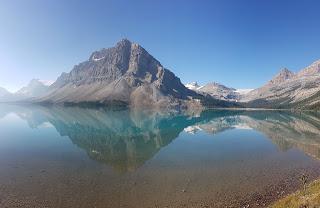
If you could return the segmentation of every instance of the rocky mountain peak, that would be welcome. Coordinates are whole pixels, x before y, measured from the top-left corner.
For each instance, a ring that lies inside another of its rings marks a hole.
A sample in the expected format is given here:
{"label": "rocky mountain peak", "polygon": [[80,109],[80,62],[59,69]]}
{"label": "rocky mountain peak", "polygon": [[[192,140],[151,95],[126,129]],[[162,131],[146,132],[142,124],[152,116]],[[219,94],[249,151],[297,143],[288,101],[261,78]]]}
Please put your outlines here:
{"label": "rocky mountain peak", "polygon": [[276,85],[286,81],[294,77],[295,74],[293,72],[286,68],[282,68],[284,69],[281,69],[279,73],[270,80],[267,84],[268,85]]}
{"label": "rocky mountain peak", "polygon": [[202,96],[188,89],[182,84],[179,78],[169,70],[163,67],[158,60],[151,55],[140,45],[132,42],[127,39],[123,39],[117,43],[114,47],[106,48],[93,52],[88,60],[77,65],[68,73],[63,73],[51,87],[52,93],[44,98],[40,101],[61,102],[108,102],[113,101],[122,102],[137,106],[142,105],[147,105],[155,103],[165,106],[165,103],[178,103],[177,99],[188,100],[192,97],[197,97]]}
{"label": "rocky mountain peak", "polygon": [[240,95],[240,94],[236,92],[236,89],[228,87],[222,84],[215,82],[211,82],[199,88],[198,87],[198,91],[206,93],[217,99],[223,100],[234,101],[238,100]]}
{"label": "rocky mountain peak", "polygon": [[113,48],[104,48],[98,51],[93,52],[88,60],[77,65],[73,69],[70,73],[63,73],[53,85],[55,87],[61,87],[69,83],[72,83],[78,85],[88,84],[101,81],[108,83],[110,83],[125,75],[133,75],[142,79],[147,80],[150,82],[154,81],[160,74],[158,72],[160,68],[164,69],[160,63],[153,57],[140,45],[132,42],[127,39],[123,39],[117,43]]}
{"label": "rocky mountain peak", "polygon": [[314,62],[309,66],[301,70],[298,74],[298,76],[305,76],[320,75],[320,60],[318,60]]}

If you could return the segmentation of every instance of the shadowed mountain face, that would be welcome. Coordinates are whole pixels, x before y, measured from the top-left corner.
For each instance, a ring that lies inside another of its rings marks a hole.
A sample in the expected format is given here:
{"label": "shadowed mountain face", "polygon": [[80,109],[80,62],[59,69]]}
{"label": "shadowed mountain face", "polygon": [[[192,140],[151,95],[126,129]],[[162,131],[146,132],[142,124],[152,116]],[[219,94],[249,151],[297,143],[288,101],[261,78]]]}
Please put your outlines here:
{"label": "shadowed mountain face", "polygon": [[40,102],[59,103],[71,103],[94,102],[106,104],[111,103],[115,103],[137,107],[155,107],[166,108],[176,106],[187,105],[187,102],[195,98],[202,98],[202,96],[184,86],[176,76],[169,70],[165,68],[141,46],[128,40],[124,39],[117,43],[114,47],[94,52],[88,60],[77,65],[68,73],[64,73],[51,85],[52,93],[37,100]]}
{"label": "shadowed mountain face", "polygon": [[319,138],[320,132],[320,116],[316,113],[308,113],[296,114],[286,111],[246,111],[212,110],[200,112],[196,114],[172,114],[156,112],[147,112],[123,110],[124,111],[111,111],[103,108],[91,109],[87,109],[76,107],[49,107],[28,106],[26,107],[9,105],[1,108],[0,115],[3,117],[10,112],[14,112],[23,119],[26,120],[31,128],[37,128],[48,122],[54,126],[61,136],[67,136],[75,144],[86,151],[89,157],[95,160],[109,165],[119,172],[125,172],[135,170],[151,158],[162,148],[168,145],[184,131],[185,132],[194,134],[201,131],[211,134],[215,134],[232,129],[250,129],[261,132],[278,145],[281,150],[286,151],[292,148],[297,148],[316,158],[320,158],[320,142]]}

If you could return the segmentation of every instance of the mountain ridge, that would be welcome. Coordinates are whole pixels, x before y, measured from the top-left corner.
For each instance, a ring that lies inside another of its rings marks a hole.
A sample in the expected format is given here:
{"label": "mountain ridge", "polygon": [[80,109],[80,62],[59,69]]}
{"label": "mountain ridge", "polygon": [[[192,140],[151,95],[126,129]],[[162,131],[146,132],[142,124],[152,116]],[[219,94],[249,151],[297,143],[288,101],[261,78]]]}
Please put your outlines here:
{"label": "mountain ridge", "polygon": [[310,65],[302,69],[296,73],[294,73],[286,69],[281,70],[276,76],[264,85],[252,91],[242,98],[241,102],[248,103],[250,107],[257,107],[280,108],[288,108],[311,109],[320,109],[320,60],[314,62]]}

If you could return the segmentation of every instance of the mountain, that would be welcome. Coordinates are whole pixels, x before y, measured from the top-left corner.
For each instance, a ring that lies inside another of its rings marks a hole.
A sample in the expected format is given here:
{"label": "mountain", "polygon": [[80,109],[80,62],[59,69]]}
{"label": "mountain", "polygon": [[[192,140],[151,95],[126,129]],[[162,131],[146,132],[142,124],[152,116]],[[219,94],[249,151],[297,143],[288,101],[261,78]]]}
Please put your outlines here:
{"label": "mountain", "polygon": [[320,71],[320,60],[318,60],[314,62],[309,66],[300,71],[297,75],[301,77],[304,76],[312,76],[317,75],[315,76],[319,75]]}
{"label": "mountain", "polygon": [[274,85],[277,85],[282,83],[293,78],[295,75],[295,74],[286,68],[283,69],[274,77],[266,84],[270,86]]}
{"label": "mountain", "polygon": [[219,100],[230,101],[237,101],[241,99],[241,97],[251,91],[253,89],[238,89],[227,87],[224,85],[215,82],[209,83],[203,86],[199,86],[196,81],[185,85],[188,88],[197,92],[201,94],[207,94],[214,98]]}
{"label": "mountain", "polygon": [[28,84],[27,86],[23,87],[15,93],[11,93],[5,90],[0,88],[0,102],[15,102],[28,101],[35,98],[42,96],[49,92],[50,90],[49,83],[51,82],[45,81],[45,82],[41,80],[37,79],[32,79]]}
{"label": "mountain", "polygon": [[[206,97],[185,87],[177,76],[169,70],[165,68],[141,46],[124,38],[113,47],[93,52],[89,59],[77,65],[68,73],[62,73],[60,77],[50,86],[51,93],[36,100],[36,102],[59,104],[85,104],[92,103],[101,105],[129,105],[133,107],[172,108],[194,106],[201,106],[200,101]],[[211,99],[210,104],[216,101]]]}
{"label": "mountain", "polygon": [[263,86],[250,92],[244,96],[241,100],[243,102],[249,102],[248,107],[257,107],[280,108],[290,108],[313,109],[319,109],[320,107],[320,61],[316,61],[309,66],[301,70],[297,73],[294,73],[285,68],[280,71],[276,76]]}
{"label": "mountain", "polygon": [[282,84],[294,78],[295,74],[286,68],[284,68],[269,81],[263,86],[252,91],[243,97],[242,101],[249,101],[258,99],[262,99],[267,98],[274,95],[275,91],[274,93],[273,89]]}
{"label": "mountain", "polygon": [[11,93],[7,90],[4,88],[0,87],[0,102],[4,102],[10,100],[12,97],[12,93]]}
{"label": "mountain", "polygon": [[28,84],[27,86],[23,87],[15,93],[15,96],[23,98],[29,98],[38,97],[43,95],[48,92],[49,88],[50,87],[41,81],[42,80],[36,79],[32,79]]}
{"label": "mountain", "polygon": [[232,100],[232,101],[240,99],[239,98],[239,94],[235,92],[236,90],[237,89],[227,87],[221,84],[214,82],[206,84],[202,87],[197,89],[197,90],[208,94],[217,99],[224,100]]}
{"label": "mountain", "polygon": [[3,97],[5,97],[11,95],[11,93],[7,90],[4,88],[0,87],[0,98]]}

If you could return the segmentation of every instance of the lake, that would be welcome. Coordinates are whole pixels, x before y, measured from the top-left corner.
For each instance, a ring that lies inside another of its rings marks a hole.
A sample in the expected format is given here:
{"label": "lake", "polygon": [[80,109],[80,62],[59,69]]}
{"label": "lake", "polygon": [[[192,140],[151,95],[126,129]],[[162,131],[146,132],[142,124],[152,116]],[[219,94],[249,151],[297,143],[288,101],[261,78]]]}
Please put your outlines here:
{"label": "lake", "polygon": [[253,207],[263,207],[275,200],[301,187],[300,176],[307,173],[310,181],[320,175],[320,114],[313,112],[294,113],[286,111],[228,110],[208,110],[200,112],[186,112],[177,114],[161,112],[118,110],[110,110],[102,108],[90,109],[76,107],[3,105],[0,108],[0,207],[48,207],[52,208],[77,207],[82,208],[95,207],[100,208],[131,207],[243,207],[249,205]]}

